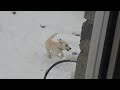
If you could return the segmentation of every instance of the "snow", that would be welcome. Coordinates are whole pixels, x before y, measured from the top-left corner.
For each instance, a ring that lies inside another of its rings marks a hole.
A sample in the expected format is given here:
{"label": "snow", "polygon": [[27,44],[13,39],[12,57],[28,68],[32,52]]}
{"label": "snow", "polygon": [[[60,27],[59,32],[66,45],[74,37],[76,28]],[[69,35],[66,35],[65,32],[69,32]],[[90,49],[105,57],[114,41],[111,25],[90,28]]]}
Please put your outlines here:
{"label": "snow", "polygon": [[[79,44],[80,38],[73,35],[72,32],[80,33],[82,24],[85,20],[83,17],[85,12],[81,11],[17,11],[16,15],[14,15],[9,11],[0,11],[0,78],[4,79],[43,79],[45,73],[48,68],[53,64],[58,61],[65,59],[70,60],[77,60],[77,55],[72,55],[72,52],[76,52],[78,53],[80,52],[79,48]],[[52,57],[52,59],[49,59],[46,54],[46,51],[44,47],[44,43],[47,39],[50,36],[56,32],[60,33],[54,38],[55,41],[60,38],[65,40],[72,48],[72,50],[68,52],[69,51],[64,51],[65,57],[62,59],[60,59],[56,57]],[[75,76],[74,75],[76,64],[74,63],[65,63],[58,65],[52,69],[47,78],[52,79],[71,79]],[[41,28],[39,24],[47,26],[45,27],[47,28]]]}

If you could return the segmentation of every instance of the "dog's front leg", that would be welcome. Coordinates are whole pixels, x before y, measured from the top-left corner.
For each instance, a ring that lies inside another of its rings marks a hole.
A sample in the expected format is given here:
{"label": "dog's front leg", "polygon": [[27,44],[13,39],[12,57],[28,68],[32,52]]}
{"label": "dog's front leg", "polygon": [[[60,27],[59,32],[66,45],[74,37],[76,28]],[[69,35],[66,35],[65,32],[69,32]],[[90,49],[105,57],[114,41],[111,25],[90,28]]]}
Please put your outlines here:
{"label": "dog's front leg", "polygon": [[60,57],[58,58],[62,59],[62,56],[61,58],[58,54],[57,57]]}
{"label": "dog's front leg", "polygon": [[51,54],[49,54],[49,58],[51,59]]}
{"label": "dog's front leg", "polygon": [[61,52],[61,58],[65,57],[64,56],[63,52]]}

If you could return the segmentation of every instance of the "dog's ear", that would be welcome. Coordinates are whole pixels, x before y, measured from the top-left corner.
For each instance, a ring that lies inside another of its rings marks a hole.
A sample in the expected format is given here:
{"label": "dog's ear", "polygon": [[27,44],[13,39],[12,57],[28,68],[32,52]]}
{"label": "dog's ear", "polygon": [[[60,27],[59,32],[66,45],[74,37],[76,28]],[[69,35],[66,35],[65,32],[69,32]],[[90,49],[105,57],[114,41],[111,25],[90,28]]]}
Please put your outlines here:
{"label": "dog's ear", "polygon": [[61,44],[63,42],[62,39],[57,39]]}
{"label": "dog's ear", "polygon": [[61,41],[61,39],[56,39],[59,41]]}

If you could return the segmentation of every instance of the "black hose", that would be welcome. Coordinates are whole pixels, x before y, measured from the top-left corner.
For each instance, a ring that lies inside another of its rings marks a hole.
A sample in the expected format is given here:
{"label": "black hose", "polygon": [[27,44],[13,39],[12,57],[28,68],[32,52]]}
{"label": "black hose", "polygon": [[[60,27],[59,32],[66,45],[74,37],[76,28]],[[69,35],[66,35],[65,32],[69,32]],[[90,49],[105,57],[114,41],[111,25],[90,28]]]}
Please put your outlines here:
{"label": "black hose", "polygon": [[57,65],[61,63],[68,62],[72,62],[76,63],[76,61],[66,60],[61,60],[63,61],[59,61],[54,64],[47,70],[44,77],[45,80],[47,76],[51,69]]}

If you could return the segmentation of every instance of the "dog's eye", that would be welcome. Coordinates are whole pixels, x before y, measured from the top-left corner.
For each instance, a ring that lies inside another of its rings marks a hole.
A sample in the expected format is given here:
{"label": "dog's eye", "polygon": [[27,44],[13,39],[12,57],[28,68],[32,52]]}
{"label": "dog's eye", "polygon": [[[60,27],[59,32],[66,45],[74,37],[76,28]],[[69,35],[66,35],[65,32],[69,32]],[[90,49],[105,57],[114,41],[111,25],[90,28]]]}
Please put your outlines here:
{"label": "dog's eye", "polygon": [[67,44],[66,46],[68,46]]}

